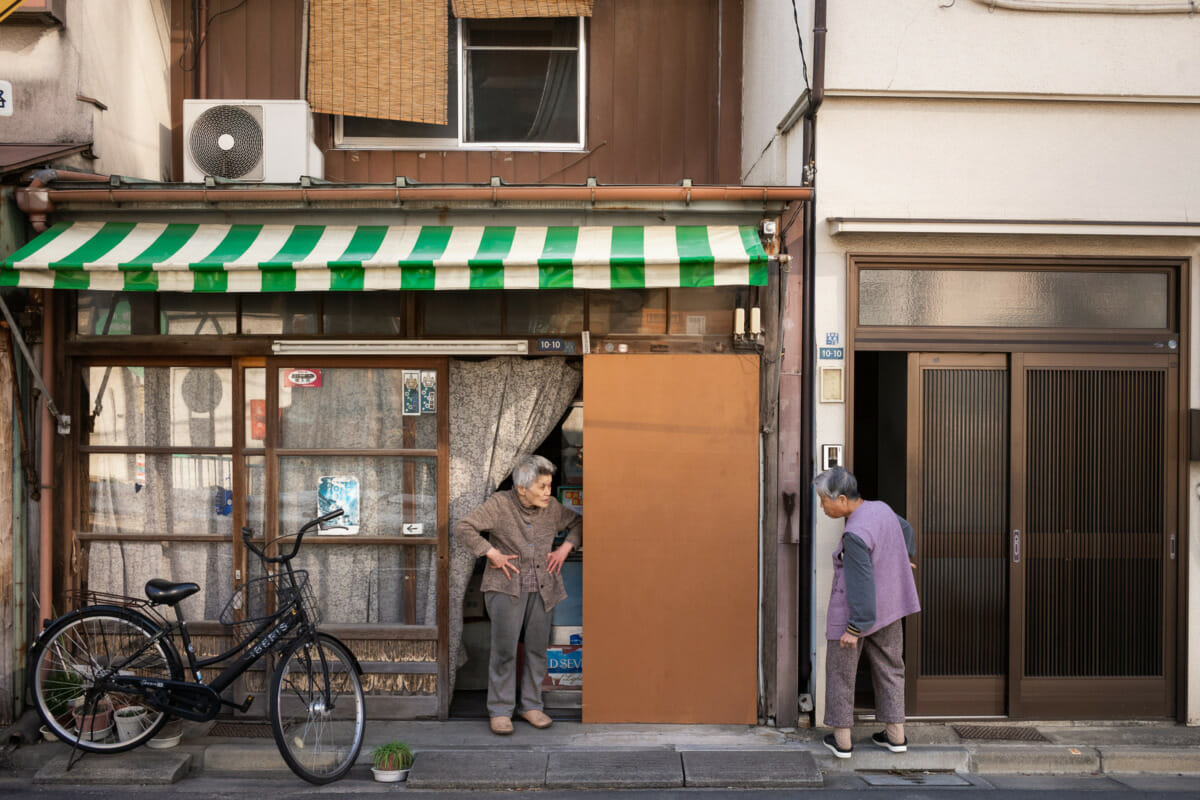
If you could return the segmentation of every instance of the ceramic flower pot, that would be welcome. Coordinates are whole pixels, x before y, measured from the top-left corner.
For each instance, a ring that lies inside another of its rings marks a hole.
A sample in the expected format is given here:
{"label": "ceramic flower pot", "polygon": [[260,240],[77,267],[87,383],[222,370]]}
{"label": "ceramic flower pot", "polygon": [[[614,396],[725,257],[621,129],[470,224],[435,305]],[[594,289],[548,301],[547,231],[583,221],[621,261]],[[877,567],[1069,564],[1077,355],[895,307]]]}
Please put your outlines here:
{"label": "ceramic flower pot", "polygon": [[401,782],[406,780],[409,773],[409,769],[397,770],[385,770],[376,768],[372,768],[374,779],[378,782]]}
{"label": "ceramic flower pot", "polygon": [[91,713],[87,713],[87,703],[85,702],[73,710],[72,714],[77,732],[82,739],[93,741],[101,741],[110,734],[112,729],[112,708],[106,703],[97,704]]}
{"label": "ceramic flower pot", "polygon": [[114,714],[115,722],[119,741],[127,741],[136,737],[146,729],[148,712],[143,706],[132,705],[119,709]]}

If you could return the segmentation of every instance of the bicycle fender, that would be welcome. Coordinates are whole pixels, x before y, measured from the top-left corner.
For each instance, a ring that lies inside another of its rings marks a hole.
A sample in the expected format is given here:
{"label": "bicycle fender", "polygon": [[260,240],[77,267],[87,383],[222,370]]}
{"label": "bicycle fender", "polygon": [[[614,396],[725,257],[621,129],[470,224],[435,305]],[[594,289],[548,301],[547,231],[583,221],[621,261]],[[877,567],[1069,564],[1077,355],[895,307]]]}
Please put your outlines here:
{"label": "bicycle fender", "polygon": [[337,637],[322,631],[319,636],[333,641],[340,645],[346,653],[350,656],[351,662],[357,673],[360,677],[364,674],[356,656],[352,650],[345,643]]}
{"label": "bicycle fender", "polygon": [[113,605],[89,605],[51,619],[44,619],[42,628],[37,634],[34,641],[34,648],[39,647],[46,632],[60,622],[77,618],[83,616],[85,612],[90,613],[96,611],[110,613],[117,613],[131,615],[138,618],[154,629],[160,629],[162,625],[137,609]]}

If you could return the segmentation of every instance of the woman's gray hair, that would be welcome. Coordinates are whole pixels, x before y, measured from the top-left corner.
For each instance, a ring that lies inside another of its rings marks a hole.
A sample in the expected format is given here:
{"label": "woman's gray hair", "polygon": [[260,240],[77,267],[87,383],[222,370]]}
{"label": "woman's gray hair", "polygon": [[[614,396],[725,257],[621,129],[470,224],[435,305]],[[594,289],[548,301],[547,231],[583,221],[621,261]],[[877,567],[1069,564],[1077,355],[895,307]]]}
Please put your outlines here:
{"label": "woman's gray hair", "polygon": [[556,471],[554,464],[544,457],[537,455],[529,455],[520,459],[512,472],[513,485],[527,490],[542,475],[554,475]]}
{"label": "woman's gray hair", "polygon": [[840,466],[831,468],[815,477],[812,484],[818,494],[834,500],[843,495],[849,500],[856,500],[860,497],[856,479],[848,470]]}

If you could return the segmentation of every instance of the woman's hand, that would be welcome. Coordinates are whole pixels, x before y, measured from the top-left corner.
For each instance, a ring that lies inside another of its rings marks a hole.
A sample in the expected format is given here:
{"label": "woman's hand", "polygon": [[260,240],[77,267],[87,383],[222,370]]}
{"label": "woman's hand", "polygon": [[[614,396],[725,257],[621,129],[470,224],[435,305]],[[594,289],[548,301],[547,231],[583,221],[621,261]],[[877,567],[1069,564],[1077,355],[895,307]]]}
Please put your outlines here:
{"label": "woman's hand", "polygon": [[546,560],[548,573],[553,574],[558,573],[570,552],[573,548],[573,544],[565,541],[562,545],[547,555]]}
{"label": "woman's hand", "polygon": [[839,643],[840,647],[845,648],[856,648],[858,641],[858,637],[848,632],[844,632],[840,638]]}
{"label": "woman's hand", "polygon": [[520,557],[517,555],[508,555],[501,553],[497,548],[493,547],[485,553],[490,568],[503,570],[507,579],[512,577],[509,570],[514,574],[519,574],[520,572],[516,565],[512,561]]}

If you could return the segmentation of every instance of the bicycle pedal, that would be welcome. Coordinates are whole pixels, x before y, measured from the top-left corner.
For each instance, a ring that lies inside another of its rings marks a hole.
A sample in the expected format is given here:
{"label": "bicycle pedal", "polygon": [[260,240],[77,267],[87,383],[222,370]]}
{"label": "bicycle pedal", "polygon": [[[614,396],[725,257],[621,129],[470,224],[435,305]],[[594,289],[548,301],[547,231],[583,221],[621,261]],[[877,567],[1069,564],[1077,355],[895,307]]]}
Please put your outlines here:
{"label": "bicycle pedal", "polygon": [[253,695],[249,695],[246,699],[238,708],[243,713],[247,712],[250,708],[255,698]]}

